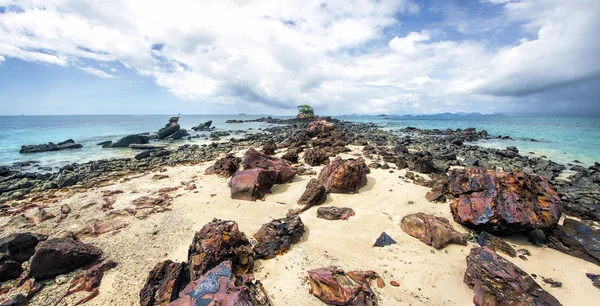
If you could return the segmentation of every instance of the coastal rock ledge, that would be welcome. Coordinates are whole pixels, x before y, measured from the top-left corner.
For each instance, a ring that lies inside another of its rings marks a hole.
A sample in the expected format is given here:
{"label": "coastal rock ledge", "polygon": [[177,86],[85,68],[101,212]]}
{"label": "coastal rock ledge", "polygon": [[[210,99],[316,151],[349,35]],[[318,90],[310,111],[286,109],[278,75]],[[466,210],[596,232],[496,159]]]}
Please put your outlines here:
{"label": "coastal rock ledge", "polygon": [[50,142],[46,144],[32,145],[23,145],[19,151],[19,153],[34,153],[54,151],[70,149],[75,149],[84,147],[80,144],[77,144],[73,139],[69,139],[64,141],[57,144]]}

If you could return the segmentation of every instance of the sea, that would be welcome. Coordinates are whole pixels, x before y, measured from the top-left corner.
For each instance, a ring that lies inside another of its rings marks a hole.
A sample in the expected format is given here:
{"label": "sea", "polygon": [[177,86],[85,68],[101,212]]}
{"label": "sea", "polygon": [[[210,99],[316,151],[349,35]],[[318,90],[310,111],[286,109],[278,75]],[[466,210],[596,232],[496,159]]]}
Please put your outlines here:
{"label": "sea", "polygon": [[[9,166],[15,163],[33,161],[38,162],[31,168],[33,172],[38,167],[50,167],[54,169],[73,163],[82,163],[92,160],[125,157],[130,157],[139,152],[128,148],[116,149],[103,148],[96,143],[108,140],[116,141],[125,135],[148,132],[155,132],[166,124],[171,115],[83,115],[81,116],[0,116],[0,165]],[[472,127],[478,130],[486,130],[491,135],[509,136],[513,139],[498,139],[479,141],[474,144],[486,147],[501,148],[516,146],[522,155],[544,157],[566,165],[576,165],[589,166],[600,161],[600,118],[526,117],[472,115],[428,116],[385,116],[347,115],[334,117],[343,120],[357,122],[372,122],[386,130],[397,130],[409,127],[425,129],[462,129]],[[261,122],[235,123],[225,123],[228,119],[245,120],[256,119],[267,115],[180,115],[179,124],[193,135],[209,133],[191,131],[191,127],[212,119],[215,131],[242,130],[253,133],[273,125]],[[57,143],[71,138],[84,146],[80,149],[38,153],[22,154],[18,151],[22,145],[39,144],[50,142]],[[187,144],[207,144],[211,142],[202,138],[173,142],[172,146]],[[293,118],[288,116],[271,116],[282,119]]]}

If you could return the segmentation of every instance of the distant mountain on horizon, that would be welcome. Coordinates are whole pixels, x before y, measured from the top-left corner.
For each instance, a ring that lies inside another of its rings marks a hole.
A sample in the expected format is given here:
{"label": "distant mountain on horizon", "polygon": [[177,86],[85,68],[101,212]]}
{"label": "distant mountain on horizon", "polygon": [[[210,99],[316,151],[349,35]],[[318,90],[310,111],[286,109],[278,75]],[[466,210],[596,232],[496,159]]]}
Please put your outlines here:
{"label": "distant mountain on horizon", "polygon": [[407,114],[403,115],[395,114],[390,114],[368,115],[356,115],[358,114],[342,115],[345,116],[371,116],[384,117],[407,118],[436,117],[440,118],[455,117],[504,117],[509,115],[497,113],[489,114],[482,114],[478,112],[469,112],[471,113],[463,112],[455,112],[457,113],[443,112],[445,113],[431,114]]}

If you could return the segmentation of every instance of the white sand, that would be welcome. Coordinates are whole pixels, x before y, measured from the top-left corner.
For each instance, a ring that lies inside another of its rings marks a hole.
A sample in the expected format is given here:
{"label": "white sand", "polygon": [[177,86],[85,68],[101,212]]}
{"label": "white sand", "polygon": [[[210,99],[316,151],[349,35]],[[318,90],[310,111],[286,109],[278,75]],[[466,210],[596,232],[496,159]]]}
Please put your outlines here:
{"label": "white sand", "polygon": [[[302,241],[292,247],[289,252],[274,259],[256,261],[255,277],[263,283],[273,305],[323,305],[317,298],[308,293],[307,270],[335,264],[345,270],[374,270],[382,276],[386,283],[384,289],[373,286],[383,305],[472,305],[473,291],[464,284],[465,258],[473,245],[465,246],[451,245],[442,250],[436,250],[401,231],[399,224],[402,217],[410,213],[423,212],[452,219],[448,204],[430,204],[424,197],[428,189],[397,178],[406,171],[373,169],[368,176],[368,184],[355,195],[330,194],[324,206],[352,207],[357,214],[346,221],[328,221],[316,217],[316,206],[301,215],[306,231]],[[154,214],[143,221],[130,216],[121,217],[131,224],[115,234],[109,233],[93,238],[81,239],[101,248],[107,257],[119,263],[118,267],[107,272],[100,288],[100,294],[86,305],[139,305],[139,293],[149,272],[157,262],[167,259],[178,261],[187,261],[187,250],[195,232],[214,218],[229,219],[238,222],[240,228],[249,238],[265,223],[274,218],[283,218],[289,209],[294,208],[311,176],[296,176],[291,183],[275,186],[264,201],[251,202],[231,199],[226,179],[202,174],[211,163],[197,166],[181,166],[167,169],[168,180],[151,180],[153,173],[122,183],[77,194],[60,202],[69,204],[73,211],[66,221],[56,225],[56,219],[43,222],[32,230],[54,235],[64,229],[72,229],[93,218],[101,218],[105,213],[101,211],[101,191],[119,189],[125,192],[116,196],[115,209],[129,207],[132,200],[141,196],[154,194],[159,188],[177,186],[183,181],[195,180],[197,193],[180,189],[169,194],[176,196],[171,207],[172,211]],[[596,305],[600,299],[600,289],[594,287],[584,273],[600,273],[600,267],[551,249],[532,246],[524,239],[512,238],[509,243],[529,250],[532,254],[528,261],[507,258],[526,271],[563,282],[563,288],[551,288],[538,277],[537,282],[565,305]],[[66,291],[66,285],[49,285],[33,302],[34,305],[44,305],[54,300],[48,294]],[[372,247],[373,243],[382,231],[386,231],[398,244],[382,248]],[[62,304],[67,305],[86,294],[77,294]],[[60,204],[46,209],[58,216]],[[94,201],[98,204],[84,209],[79,208]],[[398,281],[399,287],[388,285],[391,280]],[[451,221],[459,231],[466,232],[461,226]],[[6,223],[7,218],[0,218],[0,224]],[[17,230],[5,229],[7,233]]]}

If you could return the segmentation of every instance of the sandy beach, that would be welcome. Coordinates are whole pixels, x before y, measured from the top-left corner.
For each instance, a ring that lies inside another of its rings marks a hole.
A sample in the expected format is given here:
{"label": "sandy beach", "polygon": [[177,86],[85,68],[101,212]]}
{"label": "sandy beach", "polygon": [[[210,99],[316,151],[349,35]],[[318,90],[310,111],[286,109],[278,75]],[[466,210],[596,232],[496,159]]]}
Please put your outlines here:
{"label": "sandy beach", "polygon": [[[436,250],[400,230],[399,221],[407,214],[421,212],[453,219],[447,203],[431,203],[424,198],[429,188],[416,185],[403,178],[406,170],[392,169],[372,169],[368,177],[368,184],[357,194],[330,194],[323,206],[351,207],[357,214],[348,220],[329,221],[316,217],[316,206],[300,215],[306,231],[300,242],[296,244],[285,254],[269,260],[257,260],[254,270],[255,278],[262,282],[273,305],[323,305],[321,301],[309,293],[310,286],[306,279],[308,270],[331,265],[335,265],[345,270],[373,270],[383,278],[386,284],[384,288],[373,287],[382,305],[472,305],[473,291],[462,281],[466,266],[465,258],[473,245],[451,245],[441,250]],[[249,238],[264,224],[275,218],[283,218],[289,209],[297,208],[296,204],[311,176],[295,176],[291,182],[275,186],[264,201],[251,201],[231,200],[227,178],[204,174],[204,170],[213,163],[208,162],[199,165],[167,167],[162,171],[145,173],[129,180],[71,195],[48,207],[46,211],[58,216],[62,204],[68,204],[72,210],[68,218],[60,222],[55,218],[41,222],[31,230],[52,236],[64,231],[74,231],[93,219],[121,220],[128,226],[96,237],[82,237],[82,241],[99,247],[107,258],[117,262],[119,266],[107,272],[100,287],[100,294],[86,305],[139,305],[139,293],[150,271],[158,262],[168,259],[181,262],[187,260],[187,251],[195,232],[214,218],[236,221]],[[600,298],[600,291],[586,278],[585,273],[600,273],[599,266],[545,247],[536,247],[530,244],[524,236],[512,236],[506,239],[516,249],[525,248],[532,253],[528,261],[517,258],[505,257],[527,272],[562,282],[562,288],[553,288],[538,277],[537,282],[564,305],[594,305]],[[167,194],[174,198],[169,211],[152,214],[142,220],[129,216],[112,216],[102,210],[103,191],[122,190],[116,197],[112,212],[130,208],[133,200],[142,196],[155,196],[158,190],[167,187],[181,187]],[[45,289],[31,300],[31,305],[53,305],[67,289],[69,282],[59,285],[50,280]],[[373,247],[373,243],[383,230],[398,243],[384,248]],[[70,305],[88,293],[80,292],[65,298],[59,305]],[[353,151],[341,155],[344,159],[360,154],[362,146],[349,146]],[[180,182],[193,182],[198,187],[194,190],[185,190]],[[22,230],[11,226],[2,228],[3,235]],[[457,230],[466,233],[467,229],[451,220]],[[169,176],[161,180],[152,179],[156,174]],[[8,223],[9,217],[1,217],[0,226]],[[390,286],[390,281],[398,281],[399,287]],[[80,271],[67,274],[70,279]],[[317,174],[322,167],[313,167]]]}

